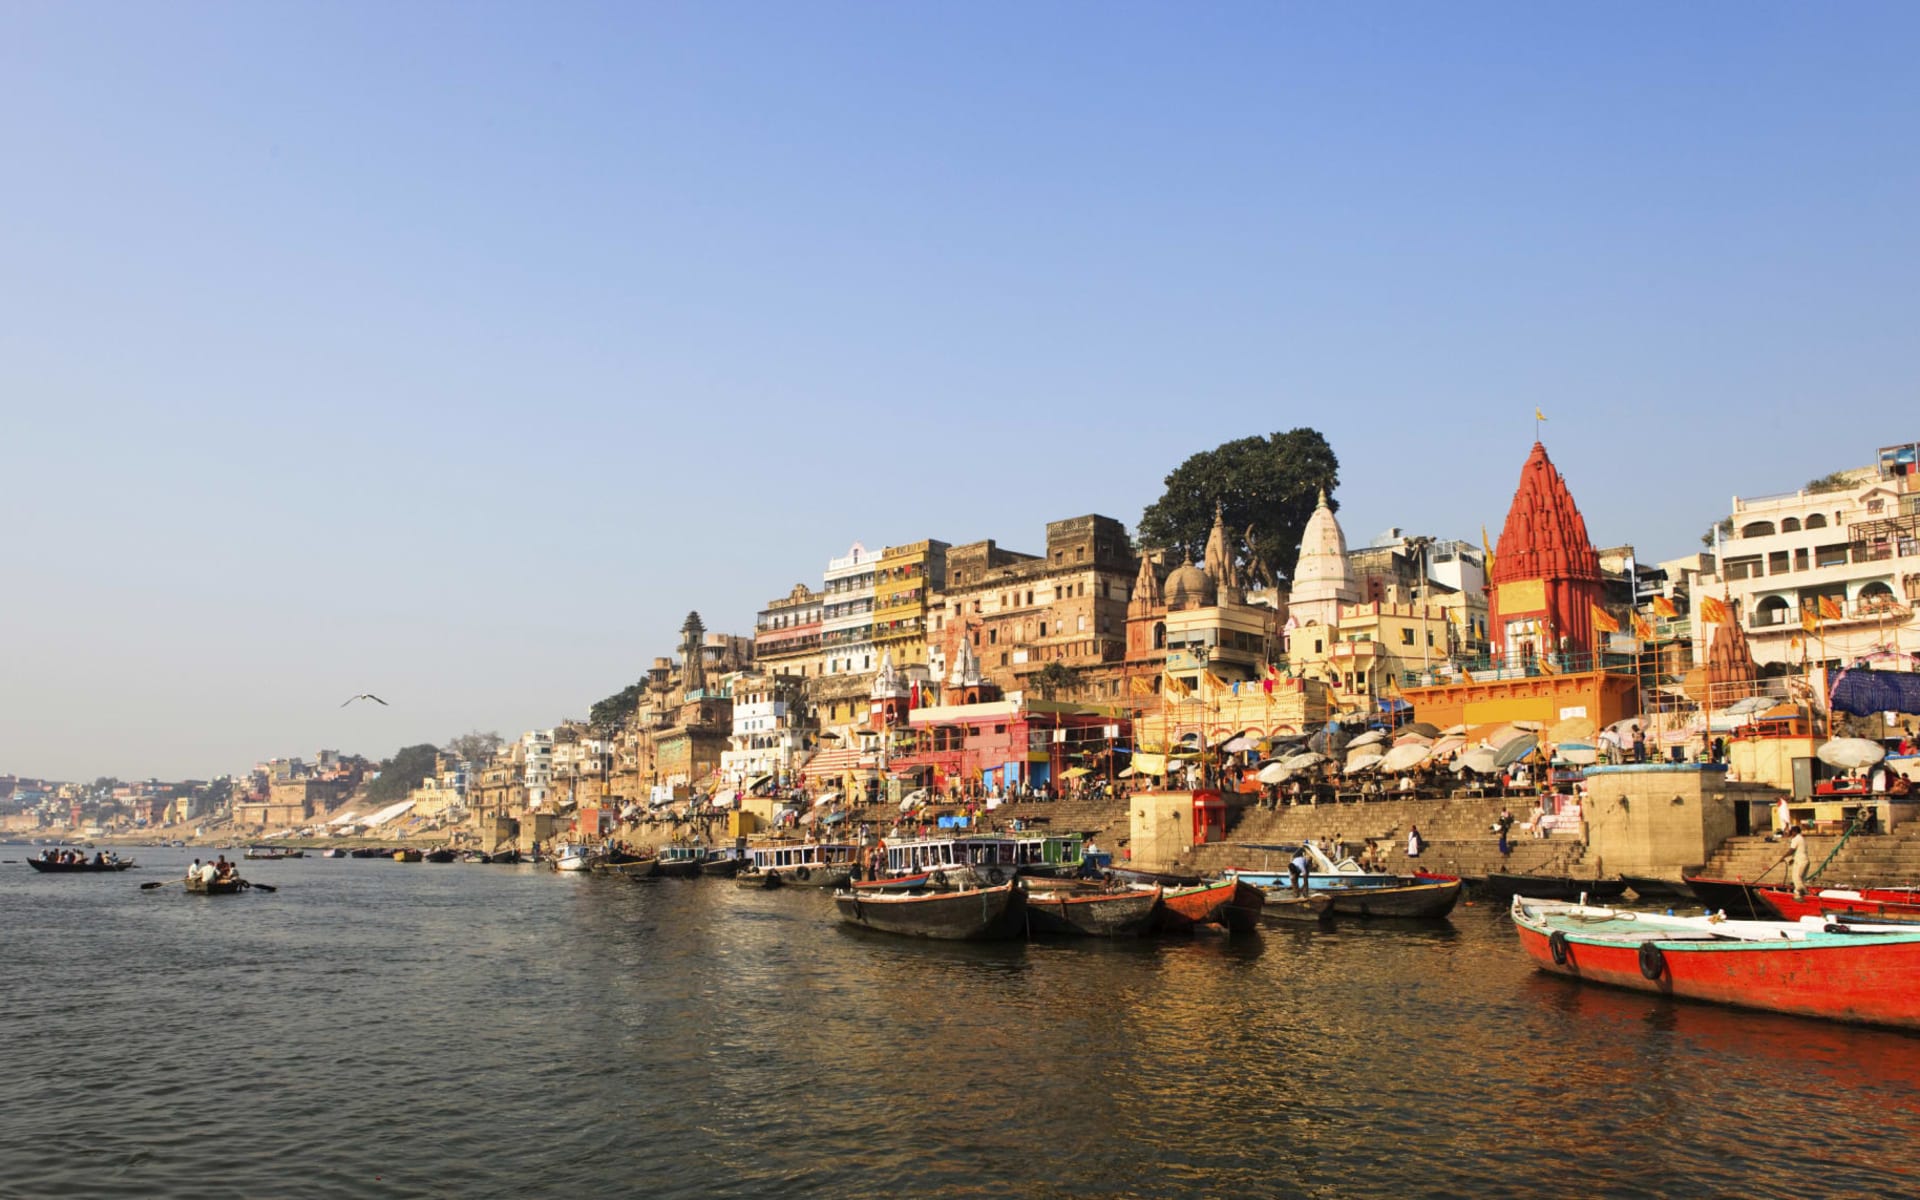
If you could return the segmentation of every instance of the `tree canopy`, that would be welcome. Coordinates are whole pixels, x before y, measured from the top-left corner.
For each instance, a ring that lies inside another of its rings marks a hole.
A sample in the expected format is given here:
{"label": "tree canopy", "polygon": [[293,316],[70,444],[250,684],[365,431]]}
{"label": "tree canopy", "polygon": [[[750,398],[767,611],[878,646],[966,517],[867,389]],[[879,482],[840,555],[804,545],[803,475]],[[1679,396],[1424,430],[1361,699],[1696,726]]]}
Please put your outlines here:
{"label": "tree canopy", "polygon": [[588,724],[604,736],[623,727],[636,711],[645,692],[645,683],[637,682],[620,691],[593,704],[589,711]]}
{"label": "tree canopy", "polygon": [[467,762],[483,762],[491,757],[504,743],[503,737],[496,731],[483,732],[475,730],[449,739],[445,747],[446,752],[457,760]]}
{"label": "tree canopy", "polygon": [[420,744],[403,748],[388,760],[380,764],[378,777],[367,787],[367,801],[376,804],[386,804],[405,799],[410,792],[435,771],[439,749],[431,744]]}
{"label": "tree canopy", "polygon": [[[1218,502],[1241,563],[1256,558],[1282,577],[1292,577],[1302,534],[1323,487],[1331,494],[1338,482],[1338,459],[1319,431],[1303,427],[1284,432],[1238,439],[1190,456],[1166,477],[1164,495],[1144,510],[1138,530],[1142,547],[1164,548],[1188,563],[1201,559]],[[1242,539],[1252,531],[1252,556]]]}
{"label": "tree canopy", "polygon": [[1059,693],[1076,691],[1080,684],[1080,671],[1056,660],[1048,663],[1030,677],[1034,687],[1044,700],[1054,700]]}

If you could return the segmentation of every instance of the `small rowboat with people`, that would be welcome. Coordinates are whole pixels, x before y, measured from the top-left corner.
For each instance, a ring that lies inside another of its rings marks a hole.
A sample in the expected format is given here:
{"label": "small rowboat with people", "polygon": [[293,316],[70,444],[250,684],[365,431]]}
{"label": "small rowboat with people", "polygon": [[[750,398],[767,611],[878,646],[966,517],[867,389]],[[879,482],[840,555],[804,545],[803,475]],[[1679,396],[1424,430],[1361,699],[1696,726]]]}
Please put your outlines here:
{"label": "small rowboat with people", "polygon": [[121,860],[99,854],[90,859],[75,852],[66,859],[58,858],[55,851],[43,851],[43,857],[24,860],[36,871],[43,873],[88,873],[117,872],[135,868],[137,864],[131,860]]}
{"label": "small rowboat with people", "polygon": [[1920,891],[1910,888],[1882,888],[1864,887],[1853,889],[1830,888],[1807,892],[1802,899],[1795,899],[1792,889],[1784,887],[1764,887],[1757,890],[1764,901],[1784,919],[1797,920],[1812,916],[1843,923],[1863,921],[1920,926]]}
{"label": "small rowboat with people", "polygon": [[1058,889],[1035,883],[1025,899],[1029,933],[1071,936],[1124,937],[1140,936],[1152,932],[1162,888],[1110,892],[1068,888]]}
{"label": "small rowboat with people", "polygon": [[222,895],[237,894],[251,886],[248,882],[237,876],[208,880],[196,875],[189,875],[183,882],[184,889],[188,894],[205,895]]}
{"label": "small rowboat with people", "polygon": [[1541,970],[1591,983],[1797,1015],[1920,1029],[1920,930],[1898,925],[1843,925],[1812,918],[1793,923],[1729,919],[1722,916],[1678,917],[1515,896],[1509,909],[1522,947]]}
{"label": "small rowboat with people", "polygon": [[848,888],[835,892],[835,900],[842,922],[899,935],[945,940],[1005,940],[1019,937],[1026,931],[1025,884],[1017,878],[1001,885],[952,891],[930,891],[910,893],[861,893]]}

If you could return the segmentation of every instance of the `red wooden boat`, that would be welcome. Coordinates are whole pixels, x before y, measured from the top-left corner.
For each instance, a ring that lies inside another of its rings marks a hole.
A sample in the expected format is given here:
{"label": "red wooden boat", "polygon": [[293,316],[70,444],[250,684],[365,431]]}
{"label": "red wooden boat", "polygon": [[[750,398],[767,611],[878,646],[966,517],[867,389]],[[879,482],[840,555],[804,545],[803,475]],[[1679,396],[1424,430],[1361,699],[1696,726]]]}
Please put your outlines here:
{"label": "red wooden boat", "polygon": [[1854,918],[1887,923],[1920,924],[1920,890],[1909,888],[1891,888],[1823,889],[1807,892],[1804,899],[1796,900],[1791,889],[1771,886],[1758,889],[1764,900],[1785,919],[1796,921],[1808,915],[1830,919]]}
{"label": "red wooden boat", "polygon": [[1510,912],[1522,947],[1542,970],[1588,982],[1655,993],[1799,1015],[1920,1029],[1920,931],[1839,931],[1840,926],[1673,916],[1515,898]]}
{"label": "red wooden boat", "polygon": [[1175,932],[1190,931],[1200,924],[1219,924],[1232,931],[1243,932],[1256,928],[1266,895],[1258,888],[1233,876],[1215,883],[1181,888],[1167,888],[1162,891],[1156,926],[1160,931]]}

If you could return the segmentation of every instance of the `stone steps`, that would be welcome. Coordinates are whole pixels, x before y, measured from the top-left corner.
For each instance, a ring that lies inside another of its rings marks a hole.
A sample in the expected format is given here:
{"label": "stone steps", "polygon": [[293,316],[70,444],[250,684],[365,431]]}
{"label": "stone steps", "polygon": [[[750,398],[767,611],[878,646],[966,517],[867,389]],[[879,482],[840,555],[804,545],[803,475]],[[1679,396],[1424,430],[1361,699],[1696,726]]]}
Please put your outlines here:
{"label": "stone steps", "polygon": [[[1810,868],[1819,872],[1817,880],[1825,885],[1904,886],[1920,879],[1920,827],[1902,827],[1890,835],[1854,836],[1823,870],[1821,865],[1839,842],[1836,836],[1810,836],[1807,840]],[[1787,850],[1786,842],[1756,835],[1730,838],[1711,858],[1701,873],[1715,878],[1754,879],[1764,876],[1767,881],[1786,881],[1786,868],[1778,864]]]}

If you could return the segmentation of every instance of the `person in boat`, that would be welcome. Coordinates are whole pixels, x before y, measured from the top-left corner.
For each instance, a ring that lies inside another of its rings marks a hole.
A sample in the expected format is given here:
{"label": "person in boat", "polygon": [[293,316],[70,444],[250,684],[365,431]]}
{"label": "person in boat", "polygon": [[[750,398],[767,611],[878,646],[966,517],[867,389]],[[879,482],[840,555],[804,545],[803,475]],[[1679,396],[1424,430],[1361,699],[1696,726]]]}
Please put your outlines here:
{"label": "person in boat", "polygon": [[216,879],[229,879],[233,872],[233,864],[220,855],[214,865]]}
{"label": "person in boat", "polygon": [[201,869],[201,881],[206,884],[213,884],[220,876],[216,864],[208,862]]}
{"label": "person in boat", "polygon": [[1791,861],[1790,880],[1796,900],[1804,899],[1808,856],[1804,833],[1799,825],[1795,824],[1789,828],[1789,850],[1780,861],[1785,862]]}
{"label": "person in boat", "polygon": [[187,868],[186,877],[189,880],[198,878],[201,874],[202,868],[202,860],[196,857],[191,866]]}
{"label": "person in boat", "polygon": [[1306,851],[1304,846],[1297,850],[1288,863],[1288,869],[1290,888],[1295,895],[1304,894],[1308,869]]}

